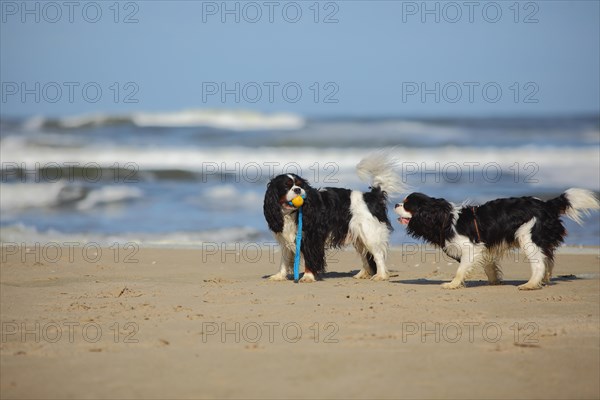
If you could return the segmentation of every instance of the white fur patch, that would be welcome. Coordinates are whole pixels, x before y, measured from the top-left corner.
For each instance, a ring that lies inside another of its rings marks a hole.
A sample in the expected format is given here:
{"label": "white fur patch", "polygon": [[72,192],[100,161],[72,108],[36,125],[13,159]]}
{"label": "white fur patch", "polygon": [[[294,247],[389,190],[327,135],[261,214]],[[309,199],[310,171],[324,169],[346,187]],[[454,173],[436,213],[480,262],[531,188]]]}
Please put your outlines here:
{"label": "white fur patch", "polygon": [[362,250],[365,255],[367,251],[372,254],[374,260],[377,265],[377,270],[376,274],[381,278],[387,279],[388,276],[385,264],[385,259],[387,252],[389,236],[389,232],[386,224],[378,220],[369,210],[367,205],[364,200],[362,191],[352,191],[350,196],[351,200],[350,210],[352,215],[349,226],[349,241],[355,242],[355,247]]}
{"label": "white fur patch", "polygon": [[529,281],[525,284],[519,286],[519,289],[535,289],[540,288],[546,271],[545,257],[542,252],[541,248],[533,242],[531,234],[532,229],[536,222],[536,218],[533,218],[521,226],[516,232],[515,236],[521,249],[525,254],[530,263],[532,273]]}
{"label": "white fur patch", "polygon": [[600,205],[593,192],[583,189],[571,188],[566,191],[565,194],[571,206],[565,210],[565,215],[580,225],[583,223],[581,218],[582,214],[589,215],[589,210],[596,210],[600,208]]}
{"label": "white fur patch", "polygon": [[295,244],[297,232],[297,226],[295,222],[295,214],[284,214],[284,223],[282,232],[278,233],[276,236],[279,243],[292,251],[295,251]]}
{"label": "white fur patch", "polygon": [[391,153],[392,152],[388,150],[371,153],[362,159],[357,166],[357,173],[360,179],[364,181],[370,182],[372,187],[378,187],[389,194],[396,193],[400,193],[405,191],[405,187],[401,180],[401,177],[393,170],[398,166],[399,162]]}

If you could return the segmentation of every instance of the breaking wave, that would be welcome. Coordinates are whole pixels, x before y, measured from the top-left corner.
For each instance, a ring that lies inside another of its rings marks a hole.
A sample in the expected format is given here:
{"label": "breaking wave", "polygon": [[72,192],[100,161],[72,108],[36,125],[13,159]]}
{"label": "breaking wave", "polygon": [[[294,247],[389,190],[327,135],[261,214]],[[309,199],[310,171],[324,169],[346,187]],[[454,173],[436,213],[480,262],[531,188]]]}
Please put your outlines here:
{"label": "breaking wave", "polygon": [[131,124],[140,127],[206,127],[238,131],[269,130],[294,130],[302,128],[305,124],[304,119],[296,115],[288,113],[268,114],[248,111],[192,109],[174,112],[160,112],[156,113],[144,112],[139,112],[128,114],[92,114],[57,118],[33,117],[25,121],[24,126],[27,130],[38,130],[44,128],[72,129]]}

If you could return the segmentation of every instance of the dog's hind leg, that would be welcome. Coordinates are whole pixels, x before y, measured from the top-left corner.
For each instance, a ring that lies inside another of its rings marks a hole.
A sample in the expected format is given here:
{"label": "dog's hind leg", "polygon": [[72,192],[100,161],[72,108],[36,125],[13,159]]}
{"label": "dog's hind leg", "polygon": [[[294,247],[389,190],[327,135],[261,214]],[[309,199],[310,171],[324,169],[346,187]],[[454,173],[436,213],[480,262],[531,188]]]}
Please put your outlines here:
{"label": "dog's hind leg", "polygon": [[496,259],[491,259],[484,265],[484,270],[487,276],[490,285],[497,285],[502,284],[502,272]]}
{"label": "dog's hind leg", "polygon": [[375,275],[373,275],[371,279],[375,281],[383,281],[389,279],[389,275],[386,268],[385,261],[385,252],[380,250],[372,253],[373,260],[376,266],[376,271]]}
{"label": "dog's hind leg", "polygon": [[554,259],[550,257],[546,257],[545,262],[545,274],[543,280],[542,279],[543,284],[549,285],[551,280],[554,266]]}
{"label": "dog's hind leg", "polygon": [[545,257],[541,251],[539,247],[532,243],[531,242],[528,246],[522,247],[529,261],[531,268],[532,274],[528,282],[517,287],[522,290],[531,290],[540,289],[542,286],[542,281],[546,272]]}
{"label": "dog's hind leg", "polygon": [[546,272],[547,272],[546,258],[541,249],[532,239],[531,231],[536,222],[536,218],[532,218],[531,220],[521,226],[517,231],[515,235],[519,243],[520,248],[524,253],[530,264],[532,273],[528,282],[519,286],[518,289],[523,290],[531,290],[540,289],[542,286],[542,281]]}
{"label": "dog's hind leg", "polygon": [[366,249],[365,254],[369,270],[373,270],[374,274],[371,279],[375,281],[384,281],[389,279],[389,275],[386,266],[385,261],[387,253],[389,237],[389,232],[386,225],[380,222],[374,222],[363,229],[360,235],[360,239]]}
{"label": "dog's hind leg", "polygon": [[365,248],[361,241],[357,240],[354,244],[355,249],[359,254],[361,258],[362,264],[361,270],[356,274],[354,276],[355,279],[369,279],[376,270],[376,265],[374,271],[370,265],[370,261],[374,263],[372,256]]}

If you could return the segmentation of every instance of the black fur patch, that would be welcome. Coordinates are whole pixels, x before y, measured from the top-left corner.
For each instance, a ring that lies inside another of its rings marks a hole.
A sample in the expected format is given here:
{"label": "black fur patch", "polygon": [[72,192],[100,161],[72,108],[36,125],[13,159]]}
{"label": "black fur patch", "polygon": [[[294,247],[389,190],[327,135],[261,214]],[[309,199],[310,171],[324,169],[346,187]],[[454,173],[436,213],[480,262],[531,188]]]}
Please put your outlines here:
{"label": "black fur patch", "polygon": [[452,212],[452,205],[444,199],[432,198],[421,193],[413,193],[406,198],[404,202],[404,208],[412,214],[412,218],[409,222],[407,229],[407,233],[413,237],[418,238],[422,238],[433,244],[443,247],[447,239],[450,240],[455,236],[451,226],[453,217]]}
{"label": "black fur patch", "polygon": [[372,188],[370,192],[366,192],[363,194],[363,198],[369,209],[370,213],[376,217],[380,222],[385,223],[390,231],[393,231],[393,228],[387,214],[387,194],[378,187]]}

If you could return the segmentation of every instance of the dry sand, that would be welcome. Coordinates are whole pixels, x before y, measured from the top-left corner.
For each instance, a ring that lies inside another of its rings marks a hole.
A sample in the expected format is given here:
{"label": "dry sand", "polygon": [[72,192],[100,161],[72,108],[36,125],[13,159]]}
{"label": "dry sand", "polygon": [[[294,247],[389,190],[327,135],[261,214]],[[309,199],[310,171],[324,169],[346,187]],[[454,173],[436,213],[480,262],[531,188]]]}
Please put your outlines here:
{"label": "dry sand", "polygon": [[53,261],[57,248],[3,248],[0,273],[2,338],[1,349],[1,399],[16,398],[600,398],[600,283],[598,249],[558,254],[554,284],[539,291],[521,292],[514,287],[529,278],[529,267],[520,260],[504,260],[505,285],[487,287],[482,270],[474,273],[467,288],[446,292],[438,284],[451,278],[457,267],[438,253],[420,252],[405,257],[400,250],[391,251],[388,260],[393,276],[389,282],[356,281],[350,277],[360,261],[353,251],[332,253],[326,280],[311,284],[266,281],[263,277],[277,270],[278,254],[251,246],[232,251],[147,248],[132,256],[131,250],[102,249],[97,257],[90,248],[83,259],[82,248],[62,248],[62,259]]}

